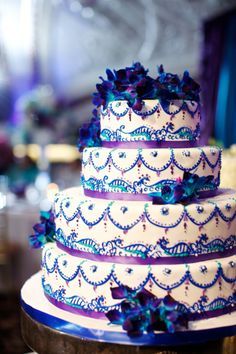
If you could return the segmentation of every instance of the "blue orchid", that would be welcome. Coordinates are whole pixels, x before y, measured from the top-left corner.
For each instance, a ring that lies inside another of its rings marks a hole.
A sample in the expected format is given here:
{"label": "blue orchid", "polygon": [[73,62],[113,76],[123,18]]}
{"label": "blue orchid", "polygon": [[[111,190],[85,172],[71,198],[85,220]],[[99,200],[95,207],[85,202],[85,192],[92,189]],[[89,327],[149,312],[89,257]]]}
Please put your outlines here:
{"label": "blue orchid", "polygon": [[47,211],[48,212],[42,211],[40,213],[40,223],[34,224],[33,229],[35,233],[33,235],[29,236],[29,243],[31,248],[42,248],[45,243],[49,242],[53,242],[55,241],[54,236],[55,238],[55,229],[54,214],[51,210]]}
{"label": "blue orchid", "polygon": [[190,100],[198,102],[200,101],[200,85],[194,80],[190,76],[189,72],[187,71],[184,72],[182,79],[180,79],[178,75],[170,73],[165,73],[164,69],[162,64],[158,69],[158,74],[159,74],[155,80],[155,85],[157,96],[162,102],[162,103],[167,105],[168,101],[177,99]]}
{"label": "blue orchid", "polygon": [[214,177],[213,175],[203,176],[200,177],[196,174],[192,174],[188,172],[185,172],[182,180],[179,179],[169,185],[165,185],[162,187],[160,192],[156,192],[148,194],[153,198],[153,204],[174,204],[180,202],[187,202],[193,199],[198,197],[200,191],[208,189],[212,190],[215,186]]}
{"label": "blue orchid", "polygon": [[[182,79],[180,79],[178,75],[170,73],[166,73],[162,64],[158,69],[158,76],[154,79],[148,75],[148,70],[143,67],[140,62],[136,62],[132,66],[117,70],[106,69],[106,78],[100,77],[101,83],[96,84],[96,91],[93,95],[93,104],[98,108],[102,107],[107,109],[109,102],[117,100],[126,100],[129,107],[137,111],[141,111],[143,108],[143,103],[145,99],[159,99],[163,107],[165,107],[168,111],[171,100],[181,99],[182,100],[191,100],[199,102],[200,86],[192,79],[187,71],[184,72]],[[94,110],[93,117],[89,123],[83,125],[80,130],[78,147],[81,152],[85,146],[90,147],[101,146],[100,131],[100,119],[97,110]]]}
{"label": "blue orchid", "polygon": [[149,291],[143,288],[142,290],[138,291],[133,290],[126,286],[119,286],[121,287],[111,288],[112,296],[115,299],[124,299],[120,304],[120,310],[110,310],[106,315],[111,324],[121,325],[124,330],[127,331],[128,336],[132,338],[141,336],[144,332],[151,333],[155,331],[165,331],[172,333],[181,326],[187,327],[187,323],[186,314],[181,309],[178,302],[176,302],[169,294],[162,299],[159,299]]}
{"label": "blue orchid", "polygon": [[148,72],[139,62],[135,62],[131,67],[127,67],[123,69],[111,71],[110,68],[106,70],[107,79],[100,77],[102,83],[96,85],[97,91],[93,96],[93,103],[98,107],[102,106],[105,108],[107,107],[108,103],[114,100],[127,100],[129,106],[136,110],[140,111],[142,108],[142,100],[146,98],[152,99],[156,97],[156,89],[154,83],[154,79],[147,75]]}
{"label": "blue orchid", "polygon": [[98,112],[95,108],[93,111],[93,116],[90,122],[88,123],[83,124],[79,131],[78,147],[80,152],[82,151],[84,147],[92,147],[101,146],[100,131],[100,119],[98,115]]}

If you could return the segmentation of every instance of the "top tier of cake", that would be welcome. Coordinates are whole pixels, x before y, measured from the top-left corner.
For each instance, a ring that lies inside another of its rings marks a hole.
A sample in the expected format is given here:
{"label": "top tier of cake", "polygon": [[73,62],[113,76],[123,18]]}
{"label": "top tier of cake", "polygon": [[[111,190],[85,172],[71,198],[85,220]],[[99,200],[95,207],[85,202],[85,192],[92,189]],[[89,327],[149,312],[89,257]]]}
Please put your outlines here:
{"label": "top tier of cake", "polygon": [[[101,132],[100,136],[102,141],[102,145],[106,147],[113,147],[117,146],[116,142],[122,143],[131,142],[138,142],[136,146],[132,143],[132,147],[183,147],[193,146],[199,137],[200,131],[200,105],[198,102],[186,100],[161,101],[156,98],[151,100],[144,100],[142,109],[139,111],[129,107],[127,101],[118,100],[109,103],[107,109],[101,109],[100,121],[101,127]],[[129,144],[124,144],[128,147]]]}

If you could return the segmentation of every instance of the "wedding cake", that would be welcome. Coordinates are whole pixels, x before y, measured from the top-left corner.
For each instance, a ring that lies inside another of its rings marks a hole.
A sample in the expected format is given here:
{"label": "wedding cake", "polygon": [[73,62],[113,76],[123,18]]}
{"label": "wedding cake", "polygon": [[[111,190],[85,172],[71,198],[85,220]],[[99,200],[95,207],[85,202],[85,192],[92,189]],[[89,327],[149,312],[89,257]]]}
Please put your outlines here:
{"label": "wedding cake", "polygon": [[131,337],[141,336],[145,333],[160,331],[169,333],[186,330],[189,322],[207,319],[232,313],[235,309],[236,294],[235,289],[236,267],[235,258],[236,236],[236,194],[234,190],[220,189],[221,148],[198,145],[200,130],[201,109],[199,101],[199,85],[185,72],[182,79],[159,68],[159,76],[155,79],[150,77],[139,62],[130,67],[116,71],[107,70],[107,79],[98,84],[94,102],[99,108],[90,123],[81,128],[79,146],[83,151],[81,186],[59,192],[56,196],[52,211],[41,215],[41,223],[35,226],[35,235],[31,236],[31,244],[37,247],[48,241],[43,247],[42,258],[42,283],[44,294],[53,305],[68,312],[102,321],[107,326],[112,323],[115,329],[119,327]]}

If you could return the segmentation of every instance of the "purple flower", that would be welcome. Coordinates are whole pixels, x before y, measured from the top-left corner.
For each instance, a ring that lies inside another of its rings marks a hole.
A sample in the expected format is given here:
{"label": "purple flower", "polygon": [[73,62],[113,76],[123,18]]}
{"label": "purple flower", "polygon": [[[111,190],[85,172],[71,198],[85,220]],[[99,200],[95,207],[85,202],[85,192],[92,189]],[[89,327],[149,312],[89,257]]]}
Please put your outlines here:
{"label": "purple flower", "polygon": [[140,111],[142,108],[142,100],[146,98],[156,98],[156,90],[154,84],[154,79],[147,75],[148,71],[138,62],[133,64],[133,66],[118,70],[111,71],[110,68],[106,70],[107,79],[100,77],[102,83],[96,85],[97,91],[93,96],[93,103],[98,107],[102,106],[105,108],[107,107],[108,103],[114,100],[127,100],[129,106],[136,110]]}
{"label": "purple flower", "polygon": [[153,198],[153,204],[174,204],[180,202],[187,202],[193,199],[198,197],[199,191],[210,189],[214,189],[215,185],[214,176],[212,175],[199,177],[197,174],[192,174],[188,172],[184,172],[183,180],[176,180],[174,183],[165,185],[162,187],[160,192],[156,192],[148,194]]}
{"label": "purple flower", "polygon": [[200,85],[195,81],[191,78],[188,71],[185,71],[183,75],[183,77],[180,83],[180,91],[179,95],[183,97],[185,99],[197,101],[199,101],[200,87]]}
{"label": "purple flower", "polygon": [[111,291],[113,299],[121,299],[125,298],[129,295],[131,295],[133,291],[127,286],[121,286],[119,287],[111,288]]}
{"label": "purple flower", "polygon": [[100,133],[100,119],[98,115],[98,112],[95,108],[93,111],[93,116],[89,123],[87,123],[83,124],[81,128],[80,127],[78,144],[79,151],[82,151],[84,147],[90,147],[101,146]]}
{"label": "purple flower", "polygon": [[111,323],[115,324],[122,325],[124,321],[124,317],[122,313],[120,311],[113,309],[115,310],[110,310],[106,315],[106,316],[109,320]]}
{"label": "purple flower", "polygon": [[163,299],[159,307],[160,320],[165,324],[166,328],[166,330],[170,333],[174,333],[179,327],[183,327],[187,328],[188,323],[186,314],[182,312],[179,308],[179,303],[173,299],[170,295],[166,295]]}
{"label": "purple flower", "polygon": [[192,79],[187,71],[184,72],[182,79],[180,79],[178,75],[170,73],[165,73],[164,69],[162,64],[158,69],[159,74],[155,80],[154,84],[158,98],[162,101],[162,103],[167,105],[169,100],[178,99],[191,100],[199,102],[200,87],[198,83]]}
{"label": "purple flower", "polygon": [[29,243],[31,248],[41,248],[45,244],[48,242],[54,242],[55,232],[54,214],[51,209],[50,211],[46,212],[42,211],[40,213],[40,223],[38,223],[33,226],[33,229],[35,233],[33,235],[29,236]]}
{"label": "purple flower", "polygon": [[111,323],[121,325],[122,327],[127,333],[130,338],[141,336],[144,332],[165,331],[172,333],[179,327],[187,325],[187,320],[185,315],[179,306],[179,303],[174,300],[169,294],[163,299],[159,299],[150,292],[143,288],[141,291],[135,291],[125,286],[115,288],[111,289],[113,298],[118,299],[124,299],[120,304],[120,310],[111,310],[106,315]]}
{"label": "purple flower", "polygon": [[[100,77],[101,82],[96,85],[96,91],[93,95],[93,104],[98,108],[102,107],[107,109],[109,102],[117,100],[127,100],[128,106],[137,111],[141,111],[143,107],[143,103],[145,99],[159,99],[163,107],[169,108],[170,100],[178,99],[199,101],[200,86],[192,79],[187,71],[184,72],[182,79],[180,79],[178,75],[170,73],[166,73],[162,64],[158,69],[158,76],[154,79],[148,75],[148,70],[143,67],[140,62],[136,62],[132,66],[117,70],[106,69],[106,78]],[[100,121],[96,109],[94,115],[94,116],[89,123],[83,125],[80,130],[78,147],[80,151],[86,146],[90,147],[97,146],[101,146],[100,131]],[[171,130],[171,125],[169,127]]]}

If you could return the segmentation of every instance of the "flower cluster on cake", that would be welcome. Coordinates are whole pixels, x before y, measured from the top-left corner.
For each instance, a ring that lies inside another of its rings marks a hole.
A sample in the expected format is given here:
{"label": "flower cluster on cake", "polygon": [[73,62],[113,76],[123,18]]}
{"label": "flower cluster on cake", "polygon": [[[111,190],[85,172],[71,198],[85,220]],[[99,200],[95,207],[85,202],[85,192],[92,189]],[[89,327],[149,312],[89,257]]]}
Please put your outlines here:
{"label": "flower cluster on cake", "polygon": [[81,316],[87,316],[122,329],[131,337],[138,337],[148,333],[184,331],[191,322],[220,316],[235,310],[236,293],[235,289],[236,269],[235,260],[236,238],[236,191],[218,189],[220,181],[221,151],[218,147],[198,146],[200,119],[199,86],[186,71],[182,76],[166,73],[161,65],[156,78],[151,78],[139,62],[130,67],[116,71],[106,70],[107,78],[101,80],[93,99],[96,109],[90,122],[80,129],[79,149],[83,151],[81,186],[58,192],[51,212],[42,216],[41,223],[36,225],[35,234],[31,238],[32,246],[39,247],[44,243],[42,259],[42,286],[47,299],[58,307]]}

